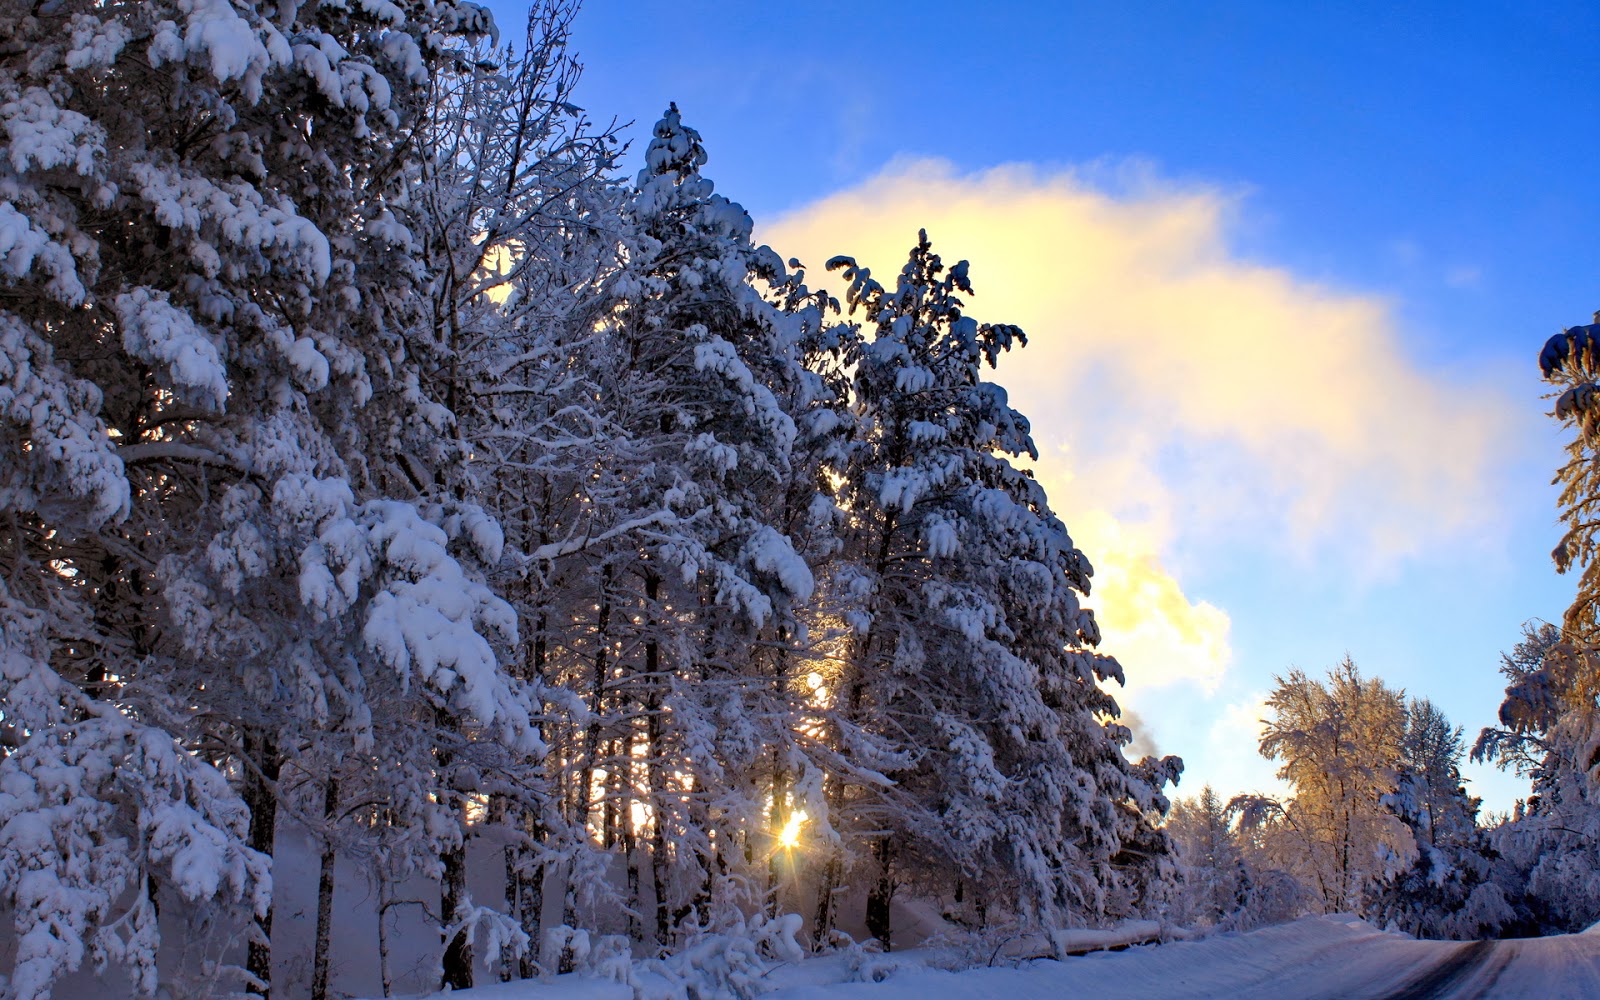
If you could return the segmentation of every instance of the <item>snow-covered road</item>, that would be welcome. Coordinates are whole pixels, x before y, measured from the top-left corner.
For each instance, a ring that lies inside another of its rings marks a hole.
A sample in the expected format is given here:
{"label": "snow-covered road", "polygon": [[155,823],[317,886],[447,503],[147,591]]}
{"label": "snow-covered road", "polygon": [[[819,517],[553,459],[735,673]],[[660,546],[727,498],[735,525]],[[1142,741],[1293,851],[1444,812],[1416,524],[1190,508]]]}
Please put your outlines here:
{"label": "snow-covered road", "polygon": [[955,974],[929,970],[896,974],[883,983],[788,988],[769,995],[774,1000],[939,1000],[1038,1000],[1083,996],[1171,1000],[1220,997],[1229,1000],[1282,1000],[1286,998],[1399,998],[1415,1000],[1438,998],[1600,998],[1600,935],[1586,934],[1521,941],[1458,943],[1413,940],[1379,931],[1360,921],[1325,916],[1246,934],[1087,956],[1062,963],[1038,962],[1022,968],[974,970]]}
{"label": "snow-covered road", "polygon": [[[777,968],[766,981],[775,987],[762,1000],[1057,1000],[1080,997],[1162,1000],[1221,998],[1228,1000],[1360,1000],[1364,998],[1553,1000],[1557,998],[1600,998],[1600,933],[1511,941],[1464,943],[1420,941],[1381,931],[1352,917],[1315,917],[1242,935],[1229,935],[1052,961],[951,972],[926,967],[915,952],[871,957],[857,975],[883,978],[877,982],[840,982],[844,969],[836,959],[819,959]],[[449,996],[462,1000],[633,1000],[634,991],[622,985],[564,976],[553,983],[504,984]]]}

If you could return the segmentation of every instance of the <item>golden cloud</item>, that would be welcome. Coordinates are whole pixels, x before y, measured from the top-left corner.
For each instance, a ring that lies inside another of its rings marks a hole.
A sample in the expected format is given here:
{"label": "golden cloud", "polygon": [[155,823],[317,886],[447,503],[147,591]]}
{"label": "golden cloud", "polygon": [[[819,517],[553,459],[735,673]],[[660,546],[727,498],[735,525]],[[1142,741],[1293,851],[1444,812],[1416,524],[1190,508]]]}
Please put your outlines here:
{"label": "golden cloud", "polygon": [[1193,680],[1212,691],[1221,681],[1232,657],[1229,641],[1231,622],[1226,612],[1206,601],[1190,601],[1175,578],[1162,564],[1154,533],[1137,522],[1119,521],[1106,510],[1088,509],[1074,513],[1070,529],[1079,545],[1089,553],[1096,570],[1092,597],[1107,649],[1124,662],[1132,679],[1148,687],[1152,681]]}
{"label": "golden cloud", "polygon": [[898,162],[861,185],[810,204],[763,228],[760,238],[812,266],[812,283],[826,284],[820,264],[834,254],[850,254],[890,285],[921,227],[948,262],[969,258],[976,295],[968,310],[981,320],[1017,323],[1030,335],[1022,355],[1004,359],[995,377],[1032,421],[1042,455],[1037,468],[1057,510],[1097,569],[1094,599],[1109,651],[1120,656],[1139,687],[1190,679],[1213,691],[1231,660],[1228,614],[1186,595],[1171,564],[1175,549],[1217,553],[1240,542],[1291,560],[1315,554],[1354,572],[1372,572],[1481,522],[1488,506],[1486,464],[1511,408],[1501,395],[1435,378],[1406,353],[1388,303],[1376,297],[1340,291],[1238,256],[1228,242],[1237,200],[1215,189],[1166,186],[1146,176],[1112,194],[1072,172],[1046,173],[1019,165],[962,175],[942,161]]}

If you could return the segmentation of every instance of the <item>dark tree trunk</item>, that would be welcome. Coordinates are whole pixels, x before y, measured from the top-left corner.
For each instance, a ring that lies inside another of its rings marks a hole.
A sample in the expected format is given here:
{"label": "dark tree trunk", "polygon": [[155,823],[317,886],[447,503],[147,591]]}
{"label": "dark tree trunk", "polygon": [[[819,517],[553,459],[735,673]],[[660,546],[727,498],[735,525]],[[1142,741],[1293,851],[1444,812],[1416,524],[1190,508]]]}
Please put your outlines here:
{"label": "dark tree trunk", "polygon": [[[274,739],[265,729],[247,725],[242,733],[245,760],[244,765],[243,799],[250,811],[249,847],[271,858],[274,852],[277,801],[276,792],[282,764]],[[248,992],[270,997],[272,956],[271,943],[273,913],[270,907],[256,922],[248,947],[246,969],[252,980]]]}
{"label": "dark tree trunk", "polygon": [[[603,716],[606,688],[610,670],[610,619],[612,610],[610,569],[603,570],[598,606],[596,646],[590,701],[591,720],[585,732],[584,747],[584,762],[577,799],[576,821],[583,827],[587,827],[593,805],[593,781],[602,749]],[[604,816],[602,811],[602,836],[604,836]]]}
{"label": "dark tree trunk", "polygon": [[[590,703],[593,718],[585,732],[583,751],[583,766],[580,771],[574,819],[585,836],[593,806],[593,785],[601,750],[606,687],[610,671],[610,619],[612,610],[611,571],[609,566],[602,569],[596,626],[596,649]],[[563,902],[563,925],[575,928],[577,920],[575,888],[569,871]],[[575,969],[575,957],[569,945],[563,947],[558,959],[558,973],[568,973]],[[601,835],[605,836],[604,803],[602,803]]]}
{"label": "dark tree trunk", "polygon": [[[518,906],[517,917],[522,927],[529,936],[530,948],[521,958],[519,969],[520,979],[530,979],[538,975],[537,959],[542,933],[542,916],[547,865],[541,858],[536,865],[531,862],[532,854],[528,851],[519,870]],[[526,815],[526,828],[530,839],[541,842],[545,836],[545,824],[530,808]]]}
{"label": "dark tree trunk", "polygon": [[865,914],[867,930],[888,951],[892,950],[891,902],[896,888],[892,867],[894,854],[893,837],[887,836],[875,841],[873,852],[878,864],[878,871],[868,895]]}
{"label": "dark tree trunk", "polygon": [[[641,884],[636,832],[633,819],[632,796],[628,796],[623,802],[620,829],[621,844],[625,861],[627,885],[627,897],[630,903],[628,918],[628,935],[631,940],[638,940],[642,937],[639,915],[642,911]],[[631,766],[631,742],[624,742],[619,757]]]}
{"label": "dark tree trunk", "polygon": [[813,935],[815,948],[823,948],[831,937],[835,915],[833,903],[843,872],[843,864],[842,851],[836,848],[831,853],[825,866],[823,876],[819,885]]}
{"label": "dark tree trunk", "polygon": [[[518,865],[519,848],[514,844],[508,844],[503,851],[504,875],[504,900],[506,904],[506,913],[515,919],[519,914],[518,894],[519,890]],[[512,817],[513,811],[509,798],[503,793],[495,793],[490,796],[488,815],[488,823],[501,827],[509,841],[515,833]],[[499,978],[503,982],[509,982],[516,978],[517,966],[516,958],[510,946],[506,945],[502,949]]]}
{"label": "dark tree trunk", "polygon": [[714,883],[714,871],[718,850],[714,837],[714,832],[709,829],[709,817],[706,810],[695,800],[691,802],[690,823],[697,829],[705,831],[708,846],[700,855],[702,875],[691,902],[691,908],[699,927],[709,926]]}
{"label": "dark tree trunk", "polygon": [[[719,868],[724,868],[719,832],[714,827],[707,798],[701,781],[696,780],[693,794],[687,805],[692,828],[704,832],[704,849],[699,853],[703,876],[692,901],[692,907],[699,927],[709,927],[712,921],[712,908],[716,886],[715,879]],[[702,685],[708,685],[710,680],[719,618],[703,587],[699,596],[699,616],[703,629],[698,675]]]}
{"label": "dark tree trunk", "polygon": [[[784,845],[779,844],[776,849],[769,850],[769,856],[767,877],[766,909],[768,916],[775,916],[779,911],[779,897],[784,873],[782,867],[794,865],[794,854]],[[775,759],[773,781],[772,813],[769,821],[776,834],[774,841],[786,830],[791,812],[787,802],[788,792],[787,773]],[[779,756],[775,750],[774,757]]]}
{"label": "dark tree trunk", "polygon": [[330,966],[331,911],[335,882],[336,854],[332,832],[336,820],[339,794],[337,776],[331,773],[325,782],[324,807],[324,820],[326,827],[320,860],[311,993],[312,1000],[327,1000]]}
{"label": "dark tree trunk", "polygon": [[[770,825],[776,834],[780,835],[786,830],[792,810],[789,800],[789,779],[783,746],[774,746],[772,753],[772,789]],[[794,855],[787,850],[769,850],[767,901],[766,909],[769,916],[775,916],[779,910],[779,894],[783,877],[783,866],[793,867]],[[774,699],[776,704],[785,704],[788,667],[788,630],[781,627],[777,630],[778,648],[774,664]]]}
{"label": "dark tree trunk", "polygon": [[624,743],[619,739],[606,741],[608,761],[606,767],[607,777],[601,811],[602,821],[602,844],[608,851],[617,846],[620,840],[622,819],[621,808],[623,785],[621,769],[627,763],[622,748]]}
{"label": "dark tree trunk", "polygon": [[661,671],[657,608],[661,579],[652,572],[646,575],[646,596],[648,600],[646,618],[648,636],[645,646],[645,667],[647,691],[645,700],[647,777],[651,797],[652,821],[650,859],[655,908],[655,932],[657,946],[666,947],[670,942],[671,924],[666,885],[667,845],[666,828],[667,812],[666,789],[666,770],[662,763],[662,730],[661,719],[663,682]]}
{"label": "dark tree trunk", "polygon": [[[451,936],[444,950],[441,987],[455,990],[472,988],[473,984],[473,951],[465,930],[461,929]],[[441,859],[444,865],[443,887],[441,897],[442,922],[447,926],[454,923],[457,911],[465,895],[466,866],[464,845],[445,851]]]}
{"label": "dark tree trunk", "polygon": [[651,868],[653,891],[655,898],[655,927],[657,944],[662,947],[668,946],[671,940],[671,920],[667,889],[667,842],[662,804],[663,796],[657,796],[657,808],[652,832],[651,853]]}
{"label": "dark tree trunk", "polygon": [[[515,906],[511,911],[530,940],[530,947],[520,958],[517,977],[530,980],[539,974],[538,959],[542,934],[542,916],[547,864],[531,847],[516,848],[514,872],[509,875],[515,886]],[[545,680],[548,654],[547,619],[542,610],[536,621],[530,668],[531,678]],[[521,813],[524,832],[532,845],[545,841],[547,826],[537,806],[525,806]],[[546,735],[541,721],[540,726],[541,739]]]}
{"label": "dark tree trunk", "polygon": [[[443,876],[441,888],[440,923],[442,928],[448,928],[455,923],[457,912],[466,895],[466,830],[463,822],[461,841],[441,853]],[[450,935],[445,945],[442,961],[441,989],[470,989],[473,984],[473,952],[464,928]],[[454,753],[442,748],[437,754],[440,777],[451,810],[459,820],[463,819],[463,805],[459,791],[454,787],[451,772]],[[436,709],[436,719],[441,741],[450,739],[458,730],[456,719],[445,709]]]}

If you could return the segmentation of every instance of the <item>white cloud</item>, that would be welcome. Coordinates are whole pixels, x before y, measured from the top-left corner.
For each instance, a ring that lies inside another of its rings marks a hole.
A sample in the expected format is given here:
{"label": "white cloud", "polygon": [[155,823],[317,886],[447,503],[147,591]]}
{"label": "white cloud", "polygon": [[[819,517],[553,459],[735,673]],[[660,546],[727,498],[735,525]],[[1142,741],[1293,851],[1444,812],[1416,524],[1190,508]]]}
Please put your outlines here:
{"label": "white cloud", "polygon": [[1205,778],[1222,794],[1247,791],[1283,796],[1288,793],[1287,784],[1277,777],[1277,765],[1261,757],[1257,750],[1265,728],[1264,720],[1271,715],[1265,692],[1256,692],[1225,706],[1208,732],[1207,758],[1211,765]]}

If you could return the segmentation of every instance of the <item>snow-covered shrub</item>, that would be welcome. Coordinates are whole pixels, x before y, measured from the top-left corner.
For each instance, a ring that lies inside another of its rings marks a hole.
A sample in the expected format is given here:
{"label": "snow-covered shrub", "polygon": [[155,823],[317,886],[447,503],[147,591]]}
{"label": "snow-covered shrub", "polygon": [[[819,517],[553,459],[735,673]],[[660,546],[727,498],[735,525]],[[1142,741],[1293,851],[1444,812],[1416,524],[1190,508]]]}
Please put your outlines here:
{"label": "snow-covered shrub", "polygon": [[665,991],[649,996],[649,1000],[747,1000],[767,990],[765,978],[777,963],[801,961],[806,954],[796,938],[805,921],[797,914],[789,913],[776,916],[734,920],[722,929],[692,934],[682,947],[663,960],[645,963],[643,967],[662,977],[667,985]]}

